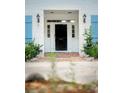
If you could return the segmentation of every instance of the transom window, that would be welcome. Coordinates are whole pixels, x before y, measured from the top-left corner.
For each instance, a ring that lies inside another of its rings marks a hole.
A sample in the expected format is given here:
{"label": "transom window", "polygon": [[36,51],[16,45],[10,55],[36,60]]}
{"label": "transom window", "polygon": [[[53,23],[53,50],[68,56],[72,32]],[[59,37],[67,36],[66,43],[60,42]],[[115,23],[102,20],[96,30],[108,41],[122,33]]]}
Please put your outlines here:
{"label": "transom window", "polygon": [[47,20],[47,22],[67,22],[74,23],[76,21],[74,20]]}

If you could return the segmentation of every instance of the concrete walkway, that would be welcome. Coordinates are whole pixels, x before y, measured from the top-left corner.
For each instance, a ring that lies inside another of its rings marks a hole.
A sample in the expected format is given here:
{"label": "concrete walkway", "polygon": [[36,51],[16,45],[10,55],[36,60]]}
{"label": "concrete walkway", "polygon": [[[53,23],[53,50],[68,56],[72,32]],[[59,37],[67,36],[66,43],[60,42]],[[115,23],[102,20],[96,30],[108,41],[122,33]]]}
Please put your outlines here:
{"label": "concrete walkway", "polygon": [[[98,78],[97,71],[98,73],[98,65],[97,67],[98,63],[96,62],[55,62],[56,66],[56,73],[59,78],[66,81],[72,81],[72,77],[70,75],[71,73],[74,73],[75,79],[76,82],[78,83],[82,83],[82,84],[97,80]],[[50,74],[52,70],[51,69],[51,62],[32,62],[28,63],[28,61],[25,65],[25,78],[26,78],[30,75],[35,73],[39,73],[41,75],[47,80],[49,78],[49,74]],[[73,72],[72,71],[73,69]]]}

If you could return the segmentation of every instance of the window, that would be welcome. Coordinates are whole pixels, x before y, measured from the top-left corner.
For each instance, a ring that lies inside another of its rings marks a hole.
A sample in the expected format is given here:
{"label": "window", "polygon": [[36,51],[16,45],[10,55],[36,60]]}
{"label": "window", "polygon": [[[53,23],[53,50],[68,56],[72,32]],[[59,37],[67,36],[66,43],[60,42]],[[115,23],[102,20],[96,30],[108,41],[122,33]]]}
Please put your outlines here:
{"label": "window", "polygon": [[47,20],[47,22],[61,22],[61,20]]}
{"label": "window", "polygon": [[76,26],[72,25],[72,38],[76,37],[75,36],[75,27]]}
{"label": "window", "polygon": [[96,15],[91,15],[91,28],[93,40],[93,42],[97,42],[98,40],[98,16]]}
{"label": "window", "polygon": [[50,25],[47,25],[47,37],[50,38]]}
{"label": "window", "polygon": [[33,41],[32,40],[32,16],[25,16],[25,43]]}

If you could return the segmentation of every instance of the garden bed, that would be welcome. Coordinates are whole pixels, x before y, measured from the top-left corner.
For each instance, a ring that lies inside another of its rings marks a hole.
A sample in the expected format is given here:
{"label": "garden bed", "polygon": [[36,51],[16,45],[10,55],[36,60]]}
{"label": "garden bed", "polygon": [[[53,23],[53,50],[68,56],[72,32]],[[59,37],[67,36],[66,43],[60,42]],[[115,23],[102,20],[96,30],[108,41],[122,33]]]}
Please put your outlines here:
{"label": "garden bed", "polygon": [[97,81],[86,84],[80,85],[82,84],[78,84],[71,82],[57,81],[51,82],[53,81],[44,81],[40,82],[38,81],[34,81],[32,82],[26,82],[25,84],[25,88],[26,92],[24,93],[97,93],[98,89],[98,86]]}

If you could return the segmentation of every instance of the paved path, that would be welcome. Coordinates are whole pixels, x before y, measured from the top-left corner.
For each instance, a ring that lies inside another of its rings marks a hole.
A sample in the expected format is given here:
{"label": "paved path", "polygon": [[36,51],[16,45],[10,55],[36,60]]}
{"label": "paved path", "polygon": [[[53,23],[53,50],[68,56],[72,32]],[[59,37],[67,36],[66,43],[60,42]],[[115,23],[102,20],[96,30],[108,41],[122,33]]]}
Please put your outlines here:
{"label": "paved path", "polygon": [[[56,72],[59,78],[61,78],[63,80],[67,81],[71,81],[71,78],[69,74],[73,72],[69,69],[72,68],[73,68],[75,75],[75,79],[77,83],[87,83],[98,79],[97,72],[98,72],[98,68],[97,64],[99,63],[95,62],[59,62],[57,63],[56,61]],[[50,77],[48,76],[51,72],[51,62],[34,62],[30,63],[32,62],[28,63],[28,61],[25,66],[26,68],[25,67],[26,71],[25,78],[27,78],[30,74],[37,73],[41,74],[45,79],[47,79]],[[72,63],[75,65],[70,64]]]}

